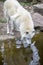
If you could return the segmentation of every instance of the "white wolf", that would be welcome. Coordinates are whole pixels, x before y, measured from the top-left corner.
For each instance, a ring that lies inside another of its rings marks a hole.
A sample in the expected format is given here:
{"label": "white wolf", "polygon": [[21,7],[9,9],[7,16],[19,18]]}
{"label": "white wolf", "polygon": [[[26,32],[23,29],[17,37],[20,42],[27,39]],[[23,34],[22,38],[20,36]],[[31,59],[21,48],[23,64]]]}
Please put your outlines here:
{"label": "white wolf", "polygon": [[[20,31],[21,37],[23,39],[25,37],[26,38],[26,37],[32,38],[34,36],[34,24],[33,24],[33,21],[30,12],[29,12],[21,6],[17,0],[7,0],[4,2],[4,13],[7,20],[7,33],[11,33],[12,34],[13,32],[12,31],[14,29],[14,25],[13,24],[15,24],[15,26],[17,31]],[[27,34],[29,34],[27,35]],[[10,28],[11,28],[11,29]],[[9,31],[10,30],[10,31]],[[28,41],[27,42],[28,42]],[[28,44],[29,44],[29,43]]]}

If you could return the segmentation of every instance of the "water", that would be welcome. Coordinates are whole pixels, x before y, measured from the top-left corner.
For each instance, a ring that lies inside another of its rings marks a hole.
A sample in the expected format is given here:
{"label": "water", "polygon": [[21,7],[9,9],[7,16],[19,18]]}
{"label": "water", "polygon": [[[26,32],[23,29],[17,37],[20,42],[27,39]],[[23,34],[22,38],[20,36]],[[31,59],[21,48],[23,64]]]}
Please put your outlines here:
{"label": "water", "polygon": [[3,59],[2,61],[3,65],[7,65],[6,60],[6,55],[4,55],[4,52],[5,48],[4,47],[4,43],[2,41],[1,50],[2,55],[1,55]]}
{"label": "water", "polygon": [[40,65],[39,61],[40,59],[38,52],[38,50],[35,45],[35,43],[34,41],[31,45],[31,49],[33,52],[32,60],[29,65]]}
{"label": "water", "polygon": [[[31,45],[31,48],[35,48],[31,50],[30,48],[26,48],[26,49],[22,47],[22,48],[19,49],[16,49],[16,47],[15,46],[17,45],[15,44],[14,39],[13,40],[5,40],[5,41],[3,41],[4,43],[0,42],[1,45],[0,45],[0,50],[1,50],[0,52],[0,65],[14,65],[15,64],[15,65],[43,65],[43,53],[42,53],[43,51],[42,49],[43,49],[43,33],[39,33],[39,34],[35,35],[35,37],[31,40],[34,41],[35,39],[36,43],[32,45]],[[39,63],[39,59],[40,59],[40,63]],[[32,57],[32,60],[31,57]],[[4,49],[2,50],[2,49]],[[1,43],[2,43],[2,44]],[[33,46],[33,47],[32,47]],[[33,51],[33,52],[32,51]]]}
{"label": "water", "polygon": [[[16,48],[16,44],[15,44],[14,40],[6,40],[2,42],[5,42],[3,43],[2,43],[1,47],[1,51],[2,55],[1,53],[3,60],[1,60],[3,64],[1,65],[15,65],[13,64],[18,65],[26,65],[30,62],[31,58],[31,55],[32,53],[30,48],[25,49],[24,47],[23,47],[19,49]],[[10,44],[10,45],[9,46],[9,44]],[[4,49],[4,50],[3,51],[3,49]],[[30,57],[29,58],[29,56],[30,56]],[[28,63],[28,61],[29,61],[29,62]]]}
{"label": "water", "polygon": [[43,32],[40,32],[38,35],[37,33],[33,39],[33,42],[35,39],[36,43],[37,44],[35,44],[38,49],[40,58],[40,65],[43,65],[43,52],[42,54],[43,50],[42,51],[43,47]]}

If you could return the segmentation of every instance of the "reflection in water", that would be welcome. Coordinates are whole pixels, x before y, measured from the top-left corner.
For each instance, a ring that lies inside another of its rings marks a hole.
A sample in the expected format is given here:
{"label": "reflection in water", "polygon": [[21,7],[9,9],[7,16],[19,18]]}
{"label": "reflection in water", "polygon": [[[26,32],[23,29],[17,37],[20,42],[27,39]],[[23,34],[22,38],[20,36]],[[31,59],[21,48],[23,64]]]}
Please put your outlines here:
{"label": "reflection in water", "polygon": [[[2,57],[3,57],[2,63],[3,62],[3,65],[14,65],[15,64],[15,65],[28,65],[28,63],[31,63],[29,65],[39,65],[39,60],[40,58],[38,54],[38,49],[35,47],[34,43],[31,44],[30,48],[31,48],[31,50],[32,50],[33,54],[32,54],[32,57],[33,59],[31,60],[30,58],[27,57],[30,57],[31,55],[30,55],[30,51],[29,48],[27,50],[24,48],[24,49],[21,48],[20,49],[17,49],[15,48],[15,44],[13,40],[6,41],[4,43],[3,42],[1,46]],[[24,58],[27,59],[28,62],[26,63],[26,61],[24,60]],[[22,51],[24,52],[22,53]],[[20,49],[21,49],[21,50]],[[25,50],[24,49],[25,49]],[[24,50],[24,51],[23,50]],[[24,55],[23,54],[24,54]]]}
{"label": "reflection in water", "polygon": [[2,59],[3,65],[7,65],[6,60],[6,56],[4,54],[4,49],[5,51],[4,44],[3,42],[1,46],[1,50],[3,61]]}
{"label": "reflection in water", "polygon": [[21,43],[22,45],[21,40],[17,40],[16,38],[16,48],[21,48]]}
{"label": "reflection in water", "polygon": [[[29,65],[40,65],[39,61],[40,59],[38,52],[38,50],[35,45],[35,43],[34,41],[31,45],[31,37],[28,35],[26,35],[23,40],[23,44],[24,48],[28,47],[29,45],[33,53],[32,58],[33,58],[30,63]],[[17,43],[18,43],[18,47],[15,48],[20,48],[19,43],[21,42],[17,40],[16,44]]]}
{"label": "reflection in water", "polygon": [[34,44],[35,42],[32,44],[31,43],[31,48],[33,52],[33,54],[32,58],[33,58],[29,65],[40,65],[39,61],[40,59],[38,52],[38,50],[35,46]]}
{"label": "reflection in water", "polygon": [[1,48],[2,55],[3,55],[4,49],[4,43],[2,43]]}

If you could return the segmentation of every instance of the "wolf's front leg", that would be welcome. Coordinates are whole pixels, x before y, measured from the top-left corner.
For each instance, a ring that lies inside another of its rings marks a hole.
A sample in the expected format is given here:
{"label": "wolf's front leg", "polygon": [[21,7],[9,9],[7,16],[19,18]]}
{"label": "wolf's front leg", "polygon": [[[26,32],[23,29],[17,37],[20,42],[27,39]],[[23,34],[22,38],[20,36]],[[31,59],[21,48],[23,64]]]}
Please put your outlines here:
{"label": "wolf's front leg", "polygon": [[10,30],[9,26],[9,22],[7,18],[7,34],[9,34]]}
{"label": "wolf's front leg", "polygon": [[15,35],[14,34],[14,30],[13,32],[14,28],[13,20],[9,19],[7,22],[7,34]]}
{"label": "wolf's front leg", "polygon": [[22,45],[21,39],[16,39],[16,48],[21,48],[21,43]]}
{"label": "wolf's front leg", "polygon": [[13,35],[14,35],[14,21],[10,19],[9,24],[10,34]]}

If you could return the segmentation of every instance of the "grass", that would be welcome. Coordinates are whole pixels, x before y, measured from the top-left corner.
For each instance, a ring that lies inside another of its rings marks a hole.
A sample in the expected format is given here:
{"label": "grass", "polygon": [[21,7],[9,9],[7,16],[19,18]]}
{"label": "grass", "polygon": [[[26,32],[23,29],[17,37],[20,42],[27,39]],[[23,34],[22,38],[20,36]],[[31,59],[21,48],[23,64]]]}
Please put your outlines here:
{"label": "grass", "polygon": [[25,2],[20,2],[20,4],[24,6],[27,5],[31,5],[31,3]]}
{"label": "grass", "polygon": [[0,23],[6,23],[6,20],[4,19],[0,19]]}

